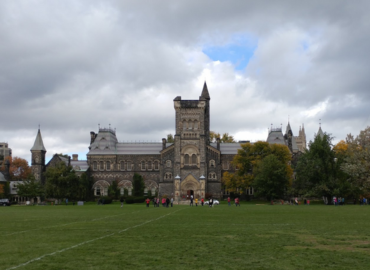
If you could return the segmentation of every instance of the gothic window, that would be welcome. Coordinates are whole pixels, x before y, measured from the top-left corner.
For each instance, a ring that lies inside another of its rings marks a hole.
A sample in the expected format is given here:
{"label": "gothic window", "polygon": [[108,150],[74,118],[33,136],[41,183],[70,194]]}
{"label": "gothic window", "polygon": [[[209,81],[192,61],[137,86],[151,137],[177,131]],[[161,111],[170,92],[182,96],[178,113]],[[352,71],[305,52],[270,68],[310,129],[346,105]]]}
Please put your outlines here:
{"label": "gothic window", "polygon": [[213,168],[215,167],[215,160],[210,160],[210,167]]}
{"label": "gothic window", "polygon": [[147,168],[148,170],[152,170],[152,162],[150,161],[148,161]]}
{"label": "gothic window", "polygon": [[125,162],[123,161],[120,162],[120,167],[121,171],[124,171],[125,169]]}
{"label": "gothic window", "polygon": [[100,161],[100,169],[101,171],[104,170],[104,165],[103,161]]}
{"label": "gothic window", "polygon": [[197,158],[196,154],[193,154],[192,157],[192,165],[195,166],[197,165]]}
{"label": "gothic window", "polygon": [[96,196],[100,196],[101,195],[100,186],[97,186],[96,189]]}
{"label": "gothic window", "polygon": [[184,119],[183,124],[183,130],[186,130],[187,128],[187,123]]}
{"label": "gothic window", "polygon": [[93,163],[93,169],[95,172],[98,168],[97,167],[97,163],[95,160]]}
{"label": "gothic window", "polygon": [[111,165],[110,161],[107,161],[106,164],[106,170],[109,171],[111,170]]}
{"label": "gothic window", "polygon": [[132,167],[131,165],[131,161],[127,161],[127,170],[130,171],[131,171]]}
{"label": "gothic window", "polygon": [[154,163],[154,170],[159,170],[159,163],[160,162],[156,161]]}
{"label": "gothic window", "polygon": [[187,129],[192,130],[193,124],[193,122],[191,121],[189,121],[189,128]]}
{"label": "gothic window", "polygon": [[167,160],[166,162],[166,166],[169,167],[171,167],[171,160]]}
{"label": "gothic window", "polygon": [[184,163],[185,165],[189,165],[189,155],[187,154],[185,154],[184,159]]}
{"label": "gothic window", "polygon": [[194,130],[197,130],[198,128],[198,122],[196,120],[194,123]]}
{"label": "gothic window", "polygon": [[122,186],[120,189],[120,195],[122,195],[123,197],[124,193],[124,188]]}
{"label": "gothic window", "polygon": [[142,161],[141,164],[141,170],[145,170],[145,161]]}
{"label": "gothic window", "polygon": [[171,179],[172,178],[172,174],[170,173],[166,173],[165,175],[165,179]]}

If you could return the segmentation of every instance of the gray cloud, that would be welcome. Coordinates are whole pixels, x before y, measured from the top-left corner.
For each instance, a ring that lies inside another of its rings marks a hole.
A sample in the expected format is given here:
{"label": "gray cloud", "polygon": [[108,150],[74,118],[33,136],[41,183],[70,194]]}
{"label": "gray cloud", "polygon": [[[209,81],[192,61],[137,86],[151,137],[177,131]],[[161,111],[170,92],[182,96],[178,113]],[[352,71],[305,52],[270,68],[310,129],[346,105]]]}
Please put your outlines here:
{"label": "gray cloud", "polygon": [[[286,125],[288,114],[295,134],[301,123],[305,123],[307,135],[311,139],[318,128],[319,117],[323,119],[323,127],[340,139],[350,132],[355,133],[369,124],[369,58],[368,51],[370,40],[369,34],[368,1],[359,1],[354,4],[347,1],[275,1],[266,3],[262,1],[188,1],[4,1],[0,3],[0,110],[2,115],[0,141],[8,141],[15,154],[28,159],[38,124],[42,124],[42,132],[49,155],[59,151],[85,153],[89,142],[89,132],[97,129],[97,125],[116,127],[119,140],[159,140],[174,129],[173,97],[180,95],[185,99],[198,99],[203,81],[207,80],[211,96],[211,130],[231,133],[263,140],[271,123],[275,126]],[[236,34],[250,36],[259,41],[253,56],[245,71],[235,71],[231,63],[213,61],[201,52],[205,45],[218,46],[228,43]]]}

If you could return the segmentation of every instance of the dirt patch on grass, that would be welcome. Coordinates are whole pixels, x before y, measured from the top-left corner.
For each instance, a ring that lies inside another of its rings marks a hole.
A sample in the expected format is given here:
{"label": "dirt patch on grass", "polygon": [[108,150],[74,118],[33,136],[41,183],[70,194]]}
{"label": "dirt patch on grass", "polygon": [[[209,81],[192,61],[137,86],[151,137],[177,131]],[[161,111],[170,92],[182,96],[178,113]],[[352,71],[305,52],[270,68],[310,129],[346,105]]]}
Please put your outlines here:
{"label": "dirt patch on grass", "polygon": [[363,240],[363,237],[349,236],[334,236],[328,239],[328,236],[322,237],[316,235],[308,234],[292,234],[298,239],[298,245],[294,246],[286,246],[285,248],[292,250],[293,249],[316,249],[332,251],[360,252],[365,253],[370,255],[370,239]]}

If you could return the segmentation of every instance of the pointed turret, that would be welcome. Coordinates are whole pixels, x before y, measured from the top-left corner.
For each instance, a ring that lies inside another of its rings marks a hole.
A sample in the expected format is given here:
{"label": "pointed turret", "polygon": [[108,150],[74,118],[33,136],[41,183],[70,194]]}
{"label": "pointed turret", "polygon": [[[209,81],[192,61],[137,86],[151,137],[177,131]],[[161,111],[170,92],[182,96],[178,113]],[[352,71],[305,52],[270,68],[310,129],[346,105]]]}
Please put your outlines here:
{"label": "pointed turret", "polygon": [[40,130],[39,128],[38,131],[33,147],[32,146],[31,151],[46,151],[45,147],[44,146]]}
{"label": "pointed turret", "polygon": [[316,136],[320,136],[321,138],[321,140],[324,136],[324,132],[322,130],[320,125],[318,132]]}
{"label": "pointed turret", "polygon": [[290,123],[291,122],[288,122],[288,124],[286,128],[286,134],[290,133],[289,132],[290,130],[293,135],[291,128]]}
{"label": "pointed turret", "polygon": [[206,100],[210,100],[210,96],[208,90],[206,82],[204,82],[204,85],[200,99],[201,98],[206,99]]}

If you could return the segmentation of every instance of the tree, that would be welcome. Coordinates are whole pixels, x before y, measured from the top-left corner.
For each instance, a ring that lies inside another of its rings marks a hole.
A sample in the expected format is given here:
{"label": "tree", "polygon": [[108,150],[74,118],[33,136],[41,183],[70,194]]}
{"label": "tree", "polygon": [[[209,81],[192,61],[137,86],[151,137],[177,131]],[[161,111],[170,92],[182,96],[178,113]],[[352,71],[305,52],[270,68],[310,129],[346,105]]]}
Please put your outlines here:
{"label": "tree", "polygon": [[50,167],[45,171],[46,182],[45,187],[47,196],[53,198],[61,199],[66,198],[74,199],[78,197],[79,185],[79,179],[72,167],[73,166],[67,166],[64,162],[60,162],[54,167]]}
{"label": "tree", "polygon": [[110,186],[109,185],[108,194],[110,194],[114,199],[118,199],[120,195],[120,191],[118,187],[118,184],[117,180],[114,180]]}
{"label": "tree", "polygon": [[[32,173],[32,171],[28,164],[27,160],[17,157],[11,158],[13,157],[9,156],[5,158],[5,160],[9,160],[10,165],[9,169],[10,179],[14,181],[24,180],[29,179]],[[5,168],[5,161],[2,166],[2,170],[6,169]]]}
{"label": "tree", "polygon": [[135,173],[133,177],[133,195],[136,196],[143,196],[144,194],[144,184],[143,177],[139,174]]}
{"label": "tree", "polygon": [[42,184],[38,181],[35,181],[34,177],[31,177],[30,180],[25,181],[21,184],[18,184],[17,187],[17,194],[22,197],[27,197],[31,198],[38,197],[42,197],[44,194],[44,188]]}
{"label": "tree", "polygon": [[94,195],[92,187],[93,187],[93,179],[88,172],[84,172],[79,178],[79,182],[78,197],[79,200],[88,200],[92,199]]}
{"label": "tree", "polygon": [[344,193],[345,179],[341,173],[340,168],[332,143],[333,137],[325,133],[324,136],[316,136],[314,140],[309,142],[309,147],[305,153],[303,153],[297,164],[296,173],[296,180],[294,184],[295,192],[300,195],[320,197],[325,197],[330,204],[331,199],[334,195],[338,196],[342,193]]}
{"label": "tree", "polygon": [[235,192],[237,191],[242,192],[248,188],[253,185],[254,180],[259,171],[257,169],[260,163],[263,159],[269,155],[274,155],[277,159],[283,163],[286,168],[287,178],[291,179],[293,172],[290,166],[291,156],[290,152],[287,146],[283,145],[273,144],[271,145],[267,142],[259,141],[253,144],[249,143],[241,144],[241,149],[238,150],[238,154],[233,158],[232,164],[236,170],[235,173],[224,172],[223,177],[223,183],[226,189],[231,192]]}
{"label": "tree", "polygon": [[221,143],[234,143],[235,141],[233,137],[227,133],[224,133],[221,137],[220,133],[217,133],[213,131],[210,131],[210,142],[216,142],[217,138],[219,138]]}
{"label": "tree", "polygon": [[172,134],[168,134],[167,137],[167,142],[170,143],[174,143],[174,138]]}
{"label": "tree", "polygon": [[256,174],[255,178],[253,182],[253,186],[256,191],[255,195],[259,197],[265,197],[269,200],[271,200],[279,198],[283,198],[287,188],[290,183],[290,172],[288,172],[288,166],[281,161],[276,155],[270,154],[263,159],[258,165],[256,169]]}
{"label": "tree", "polygon": [[367,196],[370,191],[370,127],[367,127],[365,130],[361,131],[359,135],[355,138],[350,134],[348,134],[346,139],[347,147],[345,154],[344,161],[341,166],[341,168],[348,176],[348,180],[351,186],[352,195],[356,197],[361,196]]}

